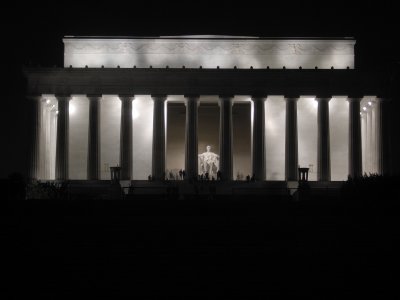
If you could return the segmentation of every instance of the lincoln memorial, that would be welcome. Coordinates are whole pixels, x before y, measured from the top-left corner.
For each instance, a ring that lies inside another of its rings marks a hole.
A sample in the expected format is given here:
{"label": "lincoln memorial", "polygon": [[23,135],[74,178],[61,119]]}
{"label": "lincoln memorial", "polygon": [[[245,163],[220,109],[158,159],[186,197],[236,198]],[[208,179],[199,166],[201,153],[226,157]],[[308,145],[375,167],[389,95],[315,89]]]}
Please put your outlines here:
{"label": "lincoln memorial", "polygon": [[340,181],[370,173],[389,174],[391,167],[387,118],[391,102],[385,77],[381,73],[358,70],[355,63],[355,40],[351,38],[325,39],[272,39],[253,37],[219,36],[168,36],[156,38],[115,37],[85,37],[65,36],[64,41],[64,68],[28,68],[24,70],[28,86],[27,98],[32,111],[30,178],[41,180],[110,180],[110,167],[121,167],[121,180],[147,180],[150,176],[156,180],[181,179],[179,175],[183,169],[188,179],[205,175],[217,178],[217,173],[225,180],[245,180],[248,174],[257,181],[298,181],[298,168],[309,168],[309,181]]}

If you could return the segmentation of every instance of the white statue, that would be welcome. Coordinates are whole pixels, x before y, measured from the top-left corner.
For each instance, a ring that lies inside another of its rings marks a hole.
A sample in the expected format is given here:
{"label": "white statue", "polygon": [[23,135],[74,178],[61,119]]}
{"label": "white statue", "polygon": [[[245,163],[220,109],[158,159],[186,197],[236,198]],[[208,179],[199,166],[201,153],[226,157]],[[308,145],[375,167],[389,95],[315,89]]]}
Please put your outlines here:
{"label": "white statue", "polygon": [[208,173],[210,179],[212,178],[215,173],[216,175],[219,169],[219,155],[216,154],[210,151],[211,150],[211,146],[207,145],[206,147],[207,151],[203,153],[198,155],[199,159],[199,173],[203,175],[207,174]]}

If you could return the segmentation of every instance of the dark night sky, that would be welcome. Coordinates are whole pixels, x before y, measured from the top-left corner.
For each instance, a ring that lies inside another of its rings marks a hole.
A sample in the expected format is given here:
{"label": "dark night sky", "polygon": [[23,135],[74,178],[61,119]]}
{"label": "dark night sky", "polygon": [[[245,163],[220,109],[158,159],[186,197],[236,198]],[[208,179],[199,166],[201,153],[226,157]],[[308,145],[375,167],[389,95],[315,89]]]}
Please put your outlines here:
{"label": "dark night sky", "polygon": [[386,5],[381,1],[379,7],[374,5],[378,1],[364,1],[356,6],[350,1],[276,1],[272,2],[268,1],[204,1],[200,2],[188,1],[142,1],[125,2],[117,1],[31,1],[27,4],[17,1],[2,6],[2,15],[9,17],[0,20],[5,37],[2,44],[6,49],[6,72],[2,72],[6,79],[2,102],[0,131],[2,143],[0,155],[1,159],[0,178],[6,177],[9,173],[15,171],[22,172],[26,165],[26,146],[23,142],[27,136],[27,113],[26,104],[23,98],[25,87],[21,69],[26,64],[62,67],[63,51],[62,36],[67,35],[136,36],[148,36],[194,34],[209,34],[242,35],[274,37],[335,37],[352,36],[357,39],[356,68],[385,68],[389,70],[396,69],[398,74],[400,60],[396,44],[398,36],[398,17],[394,4]]}

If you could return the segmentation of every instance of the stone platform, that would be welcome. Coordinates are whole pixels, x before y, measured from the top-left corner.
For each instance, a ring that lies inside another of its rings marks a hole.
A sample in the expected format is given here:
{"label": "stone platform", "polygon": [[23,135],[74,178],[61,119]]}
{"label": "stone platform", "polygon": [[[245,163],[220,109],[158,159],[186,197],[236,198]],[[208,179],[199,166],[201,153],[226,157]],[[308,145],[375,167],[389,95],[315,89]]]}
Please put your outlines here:
{"label": "stone platform", "polygon": [[[69,180],[66,185],[66,199],[113,199],[117,200],[154,199],[172,199],[176,200],[193,199],[202,199],[206,200],[215,199],[244,199],[249,198],[286,200],[289,199],[297,199],[298,195],[298,182],[274,181],[253,182],[241,181],[202,181],[190,182],[182,180],[155,181],[127,180],[114,183],[108,180],[91,181],[83,180]],[[308,182],[309,189],[308,192],[311,196],[323,196],[338,197],[342,183],[338,181],[334,182]]]}

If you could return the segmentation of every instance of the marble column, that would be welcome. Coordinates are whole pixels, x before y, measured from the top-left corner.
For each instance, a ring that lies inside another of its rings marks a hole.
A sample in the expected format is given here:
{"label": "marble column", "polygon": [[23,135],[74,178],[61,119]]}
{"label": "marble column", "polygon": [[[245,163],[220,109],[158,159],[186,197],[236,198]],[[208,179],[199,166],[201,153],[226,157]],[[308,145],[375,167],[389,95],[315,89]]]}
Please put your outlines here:
{"label": "marble column", "polygon": [[232,116],[233,96],[220,96],[219,100],[220,110],[220,135],[219,139],[220,147],[220,169],[222,176],[222,180],[233,180],[233,157],[232,148],[233,150],[232,141],[233,130],[232,121]]}
{"label": "marble column", "polygon": [[30,180],[35,179],[40,179],[40,139],[42,123],[41,113],[42,111],[42,98],[39,94],[34,96],[28,96],[29,102],[31,108],[31,112],[30,141],[30,159],[29,170],[28,175]]}
{"label": "marble column", "polygon": [[152,154],[152,177],[157,180],[161,180],[165,179],[165,154],[166,156],[165,147],[165,102],[168,96],[164,95],[151,95],[154,102],[153,113],[153,131]]}
{"label": "marble column", "polygon": [[69,102],[72,96],[61,96],[55,95],[58,102],[57,132],[56,147],[56,180],[67,180],[69,172],[68,168],[69,166]]}
{"label": "marble column", "polygon": [[198,134],[197,130],[198,126],[198,114],[199,96],[195,95],[191,95],[189,96],[185,96],[186,114],[185,139],[185,165],[186,179],[197,179],[198,173]]}
{"label": "marble column", "polygon": [[363,170],[367,170],[366,151],[367,146],[366,148],[367,142],[366,144],[367,128],[367,116],[365,112],[361,111],[360,110],[361,134],[361,154],[362,160],[361,169]]}
{"label": "marble column", "polygon": [[57,120],[58,118],[57,109],[53,108],[55,109],[52,112],[50,126],[50,138],[51,142],[50,149],[50,179],[55,179],[55,168],[56,158],[55,160],[56,154],[56,149],[57,129]]}
{"label": "marble column", "polygon": [[331,179],[330,151],[330,140],[329,117],[329,104],[330,98],[317,98],[318,104],[318,117],[317,115],[318,122],[318,145],[317,160],[318,166],[317,181],[330,181]]}
{"label": "marble column", "polygon": [[50,148],[51,144],[50,135],[50,123],[51,111],[44,98],[42,101],[42,119],[41,124],[42,128],[41,135],[41,139],[40,154],[43,159],[41,159],[41,178],[46,179],[50,179]]}
{"label": "marble column", "polygon": [[286,121],[285,144],[285,176],[287,181],[298,181],[298,140],[297,117],[297,102],[298,98],[285,98],[286,102]]}
{"label": "marble column", "polygon": [[373,165],[372,161],[373,157],[372,132],[372,127],[373,129],[372,122],[372,112],[370,107],[366,107],[367,124],[366,137],[366,155],[367,169],[363,172],[372,173],[373,171]]}
{"label": "marble column", "polygon": [[377,111],[376,116],[376,121],[377,129],[376,127],[377,136],[376,134],[377,142],[377,165],[378,173],[382,175],[391,175],[391,163],[390,159],[391,155],[390,150],[390,126],[389,128],[390,121],[388,120],[390,112],[389,109],[390,100],[387,98],[377,98],[376,107]]}
{"label": "marble column", "polygon": [[252,165],[253,175],[256,180],[262,181],[266,179],[266,169],[265,162],[266,164],[265,155],[265,103],[266,97],[252,97],[253,105],[253,119],[252,142]]}
{"label": "marble column", "polygon": [[87,180],[100,180],[100,105],[101,95],[87,95],[89,102],[89,119],[88,142],[88,148],[87,171]]}
{"label": "marble column", "polygon": [[371,105],[369,105],[371,110],[372,128],[371,135],[372,133],[371,139],[371,143],[372,157],[371,161],[372,167],[372,172],[376,174],[377,172],[378,174],[378,158],[377,137],[377,113],[377,108],[375,102],[376,101],[370,101]]}
{"label": "marble column", "polygon": [[120,139],[120,158],[121,176],[121,180],[131,180],[132,176],[133,149],[132,133],[132,102],[135,96],[125,95],[120,95],[119,97],[121,101],[121,116]]}
{"label": "marble column", "polygon": [[362,162],[361,133],[361,129],[360,106],[361,98],[348,98],[349,104],[349,175],[353,178],[362,176]]}

